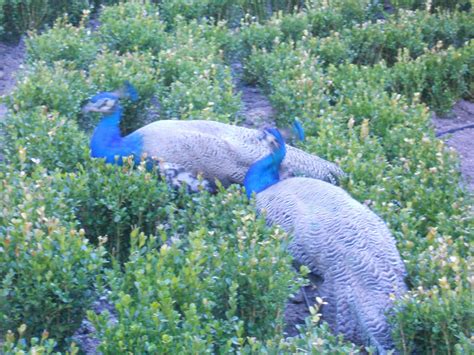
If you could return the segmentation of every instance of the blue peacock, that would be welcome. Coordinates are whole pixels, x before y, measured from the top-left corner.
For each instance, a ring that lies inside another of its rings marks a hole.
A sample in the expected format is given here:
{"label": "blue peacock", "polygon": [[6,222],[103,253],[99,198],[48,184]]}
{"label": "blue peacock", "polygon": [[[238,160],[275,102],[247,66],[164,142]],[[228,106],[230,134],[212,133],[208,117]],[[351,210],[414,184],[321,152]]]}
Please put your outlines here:
{"label": "blue peacock", "polygon": [[[233,183],[242,184],[249,166],[255,161],[270,152],[269,148],[260,138],[260,131],[212,121],[198,120],[191,121],[163,120],[154,122],[139,129],[124,137],[121,136],[119,125],[122,117],[123,111],[120,101],[121,97],[126,96],[135,101],[138,96],[133,86],[127,84],[122,92],[103,92],[94,96],[84,108],[85,112],[90,111],[103,113],[103,117],[93,134],[90,145],[92,157],[103,158],[109,163],[121,163],[123,157],[132,156],[138,162],[143,156],[177,166],[195,176],[200,175],[207,180],[213,182],[217,179],[226,187]],[[289,146],[285,159],[280,167],[280,176],[306,176],[335,183],[345,174],[337,165],[293,147]],[[300,124],[295,122],[294,128],[300,139],[304,139],[304,132]]]}
{"label": "blue peacock", "polygon": [[327,321],[333,331],[342,334],[354,343],[374,346],[382,355],[395,347],[391,338],[391,330],[385,314],[390,308],[394,298],[400,297],[407,290],[404,280],[406,273],[404,265],[397,250],[394,239],[384,222],[372,211],[352,198],[343,189],[320,180],[298,177],[280,180],[279,167],[287,152],[283,138],[278,130],[270,129],[265,132],[273,152],[252,164],[245,177],[244,184],[248,197],[256,194],[257,209],[264,214],[268,223],[280,226],[293,237],[288,247],[296,264],[305,265],[323,281],[317,290],[319,294],[327,303],[321,309],[323,320]]}

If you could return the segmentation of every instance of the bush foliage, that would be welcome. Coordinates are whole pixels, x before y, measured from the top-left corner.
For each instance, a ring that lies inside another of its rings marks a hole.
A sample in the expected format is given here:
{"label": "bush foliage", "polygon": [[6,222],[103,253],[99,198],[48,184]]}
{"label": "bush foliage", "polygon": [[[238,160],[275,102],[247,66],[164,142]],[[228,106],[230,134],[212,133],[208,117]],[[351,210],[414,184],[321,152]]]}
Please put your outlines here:
{"label": "bush foliage", "polygon": [[66,0],[2,0],[0,3],[0,13],[8,14],[8,16],[0,16],[0,25],[9,35],[17,36],[31,30],[35,30],[43,27],[44,25],[53,23],[59,17],[66,13],[69,13],[71,19],[76,23],[80,20],[82,12],[88,9],[90,5],[88,0],[74,0],[70,1]]}
{"label": "bush foliage", "polygon": [[83,17],[81,23],[77,26],[70,25],[67,15],[58,19],[50,30],[44,32],[40,35],[34,32],[26,41],[28,58],[27,60],[32,63],[41,60],[50,65],[57,61],[64,60],[72,66],[78,69],[86,69],[96,56],[98,51],[97,43],[90,30],[85,28],[85,24],[87,20],[87,16]]}
{"label": "bush foliage", "polygon": [[84,230],[77,229],[73,213],[66,200],[66,193],[53,189],[52,182],[56,177],[48,175],[45,169],[40,167],[29,176],[22,171],[11,170],[2,173],[2,200],[0,220],[0,258],[1,264],[0,275],[2,282],[0,292],[0,330],[2,334],[9,330],[18,328],[22,324],[26,325],[25,338],[32,336],[38,337],[46,330],[62,341],[76,329],[85,315],[85,311],[93,300],[94,292],[93,286],[104,264],[103,249],[92,245],[84,238]]}
{"label": "bush foliage", "polygon": [[[280,125],[288,125],[298,117],[308,134],[302,149],[339,163],[348,175],[342,186],[384,218],[394,235],[408,270],[410,292],[397,302],[391,319],[398,348],[402,353],[468,353],[472,350],[471,245],[474,223],[471,211],[472,200],[461,187],[456,155],[435,137],[430,125],[430,110],[445,114],[460,97],[473,98],[473,15],[447,1],[445,7],[425,9],[415,1],[404,1],[392,14],[383,14],[376,2],[347,0],[302,2],[298,1],[173,1],[122,2],[103,9],[98,16],[102,25],[94,32],[87,27],[88,13],[81,17],[84,2],[70,2],[36,12],[29,7],[14,31],[23,31],[51,21],[53,11],[69,12],[69,16],[57,20],[52,28],[27,38],[28,60],[14,93],[5,100],[10,110],[1,128],[5,133],[0,167],[2,200],[0,211],[0,331],[4,353],[78,351],[66,344],[102,285],[111,290],[110,302],[116,307],[117,323],[109,325],[106,315],[88,314],[98,331],[102,352],[169,352],[174,351],[260,353],[356,353],[362,350],[329,332],[315,308],[296,338],[284,337],[282,316],[286,299],[304,281],[296,277],[285,249],[288,239],[280,230],[267,227],[237,187],[211,195],[204,193],[189,196],[182,190],[171,190],[161,179],[159,173],[127,160],[120,168],[89,157],[88,136],[99,117],[81,113],[82,106],[98,91],[119,89],[126,79],[136,87],[141,99],[135,103],[125,100],[124,134],[155,119],[207,119],[236,123],[241,104],[231,73],[229,62],[243,60],[246,82],[260,85],[269,95]],[[11,8],[23,2],[5,0],[2,9]],[[100,0],[86,3],[99,7]]]}
{"label": "bush foliage", "polygon": [[[192,201],[187,207],[191,214],[182,216],[183,230],[171,233],[161,226],[157,237],[147,237],[132,231],[131,255],[123,273],[118,269],[107,274],[118,313],[118,323],[112,328],[107,323],[107,317],[92,317],[104,341],[100,349],[106,353],[115,351],[124,352],[131,351],[164,353],[173,351],[202,353],[227,352],[246,342],[248,335],[262,340],[282,332],[282,308],[289,294],[294,287],[290,261],[281,244],[285,242],[284,233],[266,228],[262,220],[256,220],[254,212],[243,204],[243,194],[223,192],[215,197],[204,197],[197,203]],[[217,216],[227,224],[214,221]]]}
{"label": "bush foliage", "polygon": [[167,36],[165,32],[165,26],[161,19],[158,8],[150,4],[144,6],[137,2],[128,2],[104,8],[100,15],[101,25],[98,31],[101,42],[105,43],[110,49],[125,53],[129,51],[150,51],[157,54],[161,49],[165,47]]}

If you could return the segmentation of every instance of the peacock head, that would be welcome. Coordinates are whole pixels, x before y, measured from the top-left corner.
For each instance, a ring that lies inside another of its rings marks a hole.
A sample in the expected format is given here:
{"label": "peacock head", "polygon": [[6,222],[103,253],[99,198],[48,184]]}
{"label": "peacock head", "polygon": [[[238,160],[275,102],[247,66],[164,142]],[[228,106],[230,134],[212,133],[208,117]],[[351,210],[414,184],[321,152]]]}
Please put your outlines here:
{"label": "peacock head", "polygon": [[128,98],[130,101],[135,102],[138,100],[139,96],[137,91],[135,87],[127,80],[128,81],[125,81],[123,87],[116,91],[121,98]]}
{"label": "peacock head", "polygon": [[138,94],[136,90],[130,82],[126,81],[123,87],[113,92],[103,92],[99,93],[92,97],[88,103],[83,107],[83,112],[99,112],[105,114],[109,114],[114,112],[120,107],[119,100],[122,98],[127,98],[134,102],[138,100]]}
{"label": "peacock head", "polygon": [[119,97],[117,93],[111,92],[104,92],[97,94],[91,98],[89,102],[83,107],[83,112],[98,112],[106,114],[109,114],[115,111],[119,106]]}
{"label": "peacock head", "polygon": [[285,149],[285,141],[282,134],[281,133],[277,128],[268,128],[264,129],[263,134],[261,137],[262,140],[265,140],[271,149],[272,153],[273,154],[282,149]]}
{"label": "peacock head", "polygon": [[299,120],[295,119],[291,125],[291,126],[281,128],[281,133],[285,140],[286,141],[291,143],[295,141],[304,141],[305,139],[305,134],[304,129],[302,125]]}

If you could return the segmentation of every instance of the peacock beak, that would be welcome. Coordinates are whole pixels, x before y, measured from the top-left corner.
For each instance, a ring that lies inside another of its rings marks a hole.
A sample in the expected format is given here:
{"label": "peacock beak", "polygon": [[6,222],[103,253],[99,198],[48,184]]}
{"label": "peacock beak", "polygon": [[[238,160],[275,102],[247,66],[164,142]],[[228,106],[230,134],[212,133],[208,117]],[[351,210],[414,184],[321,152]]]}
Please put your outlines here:
{"label": "peacock beak", "polygon": [[96,110],[96,106],[92,103],[90,102],[88,103],[84,106],[82,108],[82,112],[84,113],[93,112],[97,112]]}
{"label": "peacock beak", "polygon": [[280,146],[279,142],[278,141],[274,135],[264,130],[260,136],[258,138],[259,141],[264,141],[268,144],[271,149],[271,150],[275,150],[279,148]]}
{"label": "peacock beak", "polygon": [[266,140],[270,146],[272,150],[274,149],[278,149],[280,146],[279,142],[277,140],[273,135],[267,133]]}

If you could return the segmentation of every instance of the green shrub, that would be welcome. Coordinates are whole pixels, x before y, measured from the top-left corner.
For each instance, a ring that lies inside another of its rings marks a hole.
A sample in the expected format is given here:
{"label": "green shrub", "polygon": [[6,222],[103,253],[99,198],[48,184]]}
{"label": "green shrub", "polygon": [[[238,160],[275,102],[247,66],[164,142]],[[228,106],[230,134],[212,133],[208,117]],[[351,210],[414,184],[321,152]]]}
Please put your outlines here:
{"label": "green shrub", "polygon": [[[338,104],[338,111],[344,115],[340,116],[343,120],[350,117],[354,126],[359,127],[366,124],[371,136],[383,138],[380,143],[384,148],[384,156],[390,161],[398,158],[403,145],[405,144],[404,139],[412,138],[410,130],[428,125],[424,107],[415,105],[413,106],[408,105],[405,99],[399,95],[389,95],[385,92],[380,90],[376,87],[368,87],[366,82],[361,81],[354,84],[356,88],[351,96],[342,97]],[[400,126],[404,128],[402,132],[397,131]]]}
{"label": "green shrub", "polygon": [[[154,56],[146,52],[133,52],[120,55],[116,52],[102,52],[91,65],[89,69],[89,76],[91,81],[102,91],[114,91],[123,87],[124,83],[128,81],[137,89],[139,99],[136,103],[129,100],[123,100],[122,104],[125,106],[124,115],[121,124],[123,134],[127,134],[148,123],[146,115],[145,108],[150,102],[150,99],[161,90],[159,70],[156,69]],[[93,120],[90,124],[97,121]]]}
{"label": "green shrub", "polygon": [[308,19],[310,27],[310,32],[316,37],[324,37],[329,36],[331,32],[340,31],[345,27],[350,25],[353,23],[363,22],[365,15],[361,16],[363,17],[351,15],[347,16],[349,11],[342,12],[343,9],[337,10],[333,7],[330,7],[326,4],[318,4],[308,10]]}
{"label": "green shrub", "polygon": [[250,18],[246,18],[246,21],[243,21],[239,30],[240,45],[243,57],[248,57],[254,48],[270,50],[273,48],[274,41],[278,38],[283,38],[283,33],[279,27],[275,22],[271,22],[263,24]]}
{"label": "green shrub", "polygon": [[247,16],[242,20],[239,37],[242,53],[245,58],[249,56],[253,48],[271,50],[275,44],[282,42],[292,41],[296,42],[304,37],[313,36],[323,38],[336,31],[341,31],[346,27],[350,27],[355,24],[363,22],[366,18],[367,1],[332,1],[330,8],[326,1],[313,1],[304,12],[298,12],[291,14],[278,12],[264,23],[259,22],[258,19]]}
{"label": "green shrub", "polygon": [[434,49],[421,56],[414,61],[403,58],[392,68],[388,85],[389,90],[401,93],[405,95],[409,98],[413,98],[417,93],[421,95],[421,100],[431,107],[435,111],[442,114],[448,112],[456,101],[468,93],[469,77],[469,61],[471,59],[473,45],[472,43],[465,47],[457,50],[451,47],[446,50],[439,50]]}
{"label": "green shrub", "polygon": [[415,13],[416,17],[417,26],[420,26],[423,39],[428,45],[429,49],[435,46],[441,41],[444,47],[452,46],[459,47],[463,46],[465,42],[471,40],[474,36],[474,20],[471,13],[467,12],[442,12],[432,15],[426,12],[419,11]]}
{"label": "green shrub", "polygon": [[[270,85],[268,82],[268,78],[270,78],[272,73],[278,70],[279,62],[277,59],[277,54],[284,52],[276,49],[269,54],[265,48],[261,50],[254,48],[251,55],[244,61],[244,72],[243,76],[246,83],[262,86],[267,92],[271,90]],[[281,47],[285,46],[292,51],[293,48],[292,44],[283,44],[275,43]]]}
{"label": "green shrub", "polygon": [[123,53],[130,51],[150,51],[156,54],[163,48],[166,47],[167,36],[165,32],[164,25],[161,21],[158,11],[158,7],[149,3],[141,4],[138,2],[127,2],[113,6],[105,7],[101,13],[100,19],[101,25],[98,31],[101,41],[107,45],[109,49]]}
{"label": "green shrub", "polygon": [[462,97],[468,97],[471,91],[469,87],[472,63],[472,53],[474,46],[468,43],[465,47],[455,49],[451,47],[445,50],[433,49],[413,60],[406,51],[398,55],[397,62],[390,68],[383,62],[370,67],[364,67],[347,64],[336,66],[330,65],[327,71],[331,81],[330,93],[337,99],[341,94],[352,99],[354,92],[358,91],[357,87],[369,82],[368,87],[377,86],[377,90],[382,90],[392,94],[402,94],[409,103],[413,102],[422,101],[434,111],[442,114],[448,112],[456,101]]}
{"label": "green shrub", "polygon": [[[178,27],[170,34],[171,38],[168,48],[175,49],[179,47],[188,47],[195,57],[194,53],[201,48],[210,52],[217,54],[221,57],[223,53],[220,52],[223,50],[233,50],[232,46],[234,45],[235,39],[231,29],[229,29],[224,21],[218,22],[216,23],[211,20],[202,19],[204,20],[185,22],[179,19],[177,22]],[[184,52],[184,57],[187,55]]]}
{"label": "green shrub", "polygon": [[354,27],[350,29],[346,29],[342,34],[343,40],[348,42],[349,47],[354,54],[352,58],[353,63],[365,65],[372,65],[384,59],[389,65],[393,64],[397,57],[398,51],[402,48],[409,52],[411,56],[416,57],[420,55],[426,45],[421,34],[421,29],[413,23],[410,18],[402,17],[398,19],[386,22],[380,22],[373,24],[363,24],[359,27]]}
{"label": "green shrub", "polygon": [[[435,348],[437,352],[445,354],[467,354],[471,352],[473,347],[470,331],[474,314],[471,290],[472,284],[466,281],[468,275],[462,275],[473,271],[469,269],[472,264],[472,259],[463,260],[456,256],[449,256],[449,239],[444,239],[436,248],[426,252],[421,259],[426,261],[432,266],[436,265],[434,270],[442,272],[436,274],[438,278],[438,285],[425,290],[422,285],[405,296],[395,306],[396,312],[392,320],[395,327],[394,334],[399,347],[406,353],[411,353],[415,350],[422,353],[430,352]],[[446,276],[446,272],[455,274],[455,282],[452,286],[449,281],[451,278]]]}
{"label": "green shrub", "polygon": [[57,61],[62,60],[72,64],[73,67],[80,69],[86,69],[96,56],[98,50],[98,46],[95,39],[89,30],[85,28],[84,21],[87,19],[84,17],[79,26],[75,27],[69,23],[67,17],[63,17],[56,21],[53,28],[40,34],[36,33],[27,38],[26,42],[28,57],[28,62],[32,63],[38,61],[43,61],[50,65]]}
{"label": "green shrub", "polygon": [[252,207],[247,206],[243,195],[234,190],[230,192],[223,191],[216,196],[202,195],[191,201],[181,216],[184,228],[178,235],[162,229],[158,237],[147,237],[132,232],[131,254],[123,273],[117,269],[108,274],[109,283],[118,313],[118,323],[111,327],[107,325],[106,318],[89,314],[98,330],[102,341],[100,348],[104,352],[118,351],[155,352],[183,351],[200,353],[209,352],[227,352],[245,343],[247,336],[265,339],[282,332],[282,309],[289,294],[294,288],[293,274],[289,258],[284,251],[285,235],[280,231],[268,229],[263,220],[257,220]]}
{"label": "green shrub", "polygon": [[5,140],[3,148],[6,161],[12,166],[25,171],[32,171],[39,164],[51,171],[57,168],[66,171],[72,171],[77,164],[87,158],[89,154],[88,147],[88,140],[82,131],[78,129],[77,124],[72,120],[64,117],[55,112],[48,113],[45,109],[38,108],[34,110],[10,114],[2,124],[2,130],[5,134]]}
{"label": "green shrub", "polygon": [[[5,337],[5,342],[1,344],[2,354],[9,355],[20,354],[39,355],[62,354],[54,351],[57,346],[57,342],[53,339],[48,339],[49,335],[47,331],[43,332],[40,339],[35,337],[27,340],[23,338],[23,336],[26,330],[26,325],[23,325],[18,328],[18,339],[16,339],[15,335],[12,331],[8,331]],[[64,354],[71,355],[78,354],[78,350],[75,344],[71,344],[70,349]]]}
{"label": "green shrub", "polygon": [[272,14],[280,11],[289,12],[301,7],[304,2],[297,0],[261,0],[257,1],[249,0],[240,0],[238,1],[224,0],[165,0],[159,2],[160,10],[162,16],[170,27],[177,27],[179,21],[183,19],[187,21],[205,18],[212,18],[218,21],[223,20],[227,20],[232,24],[237,23],[243,16],[247,15],[253,17],[258,21],[262,21],[269,18]]}
{"label": "green shrub", "polygon": [[65,194],[52,188],[52,180],[59,177],[47,175],[44,169],[37,169],[30,179],[25,173],[11,170],[2,172],[2,199],[0,213],[0,278],[2,282],[0,290],[0,331],[3,333],[10,329],[16,329],[22,325],[26,324],[25,338],[38,337],[46,330],[61,343],[78,327],[94,297],[93,285],[104,263],[103,249],[92,247],[84,237],[84,230],[77,230],[73,213],[65,198]]}
{"label": "green shrub", "polygon": [[198,19],[205,16],[207,14],[209,3],[213,0],[165,0],[159,2],[159,6],[160,14],[164,21],[171,27],[175,27],[175,22],[176,20],[180,21],[182,19],[187,20]]}
{"label": "green shrub", "polygon": [[302,37],[309,29],[308,16],[303,12],[299,12],[294,14],[288,14],[284,15],[281,13],[276,14],[276,18],[279,22],[279,26],[283,34],[283,40],[287,41],[289,40],[296,41]]}
{"label": "green shrub", "polygon": [[[314,44],[313,52],[318,56],[322,52],[329,51],[333,48],[339,48],[339,63],[344,60],[363,65],[373,65],[383,60],[390,66],[396,63],[398,55],[402,50],[414,59],[426,52],[426,48],[441,47],[446,48],[450,45],[463,46],[465,42],[471,39],[474,34],[472,30],[474,23],[471,16],[464,14],[451,14],[443,13],[435,16],[423,11],[417,12],[401,12],[397,15],[390,16],[384,21],[358,23],[351,27],[346,26],[340,29],[336,29],[326,38],[309,42],[309,45]],[[330,59],[325,62],[336,64],[338,62]]]}
{"label": "green shrub", "polygon": [[424,0],[391,0],[393,6],[406,8],[414,10],[415,9],[423,9],[430,10],[434,12],[440,9],[444,9],[453,10],[458,9],[467,10],[471,9],[472,5],[468,0],[433,0],[428,2]]}
{"label": "green shrub", "polygon": [[215,66],[214,68],[199,75],[194,75],[190,77],[181,76],[180,80],[173,82],[169,88],[169,92],[161,100],[162,107],[161,107],[164,117],[171,119],[204,119],[217,120],[225,122],[230,122],[235,121],[236,115],[240,107],[240,95],[236,95],[233,90],[233,84],[231,75],[229,69],[222,66]]}
{"label": "green shrub", "polygon": [[234,93],[232,79],[229,68],[225,65],[221,47],[231,48],[233,45],[228,32],[221,23],[213,27],[209,23],[193,21],[189,23],[179,22],[180,26],[176,28],[176,32],[173,34],[170,47],[158,54],[158,67],[161,79],[165,87],[159,94],[159,99],[161,106],[161,116],[170,119],[211,119],[227,122],[235,120],[236,114],[240,107],[240,97]]}
{"label": "green shrub", "polygon": [[136,88],[141,103],[145,103],[155,94],[159,87],[159,77],[154,65],[154,57],[148,53],[127,53],[121,56],[117,53],[105,52],[99,55],[95,61],[89,68],[90,77],[93,83],[102,90],[107,91],[112,91],[123,86],[124,81],[128,81]]}
{"label": "green shrub", "polygon": [[192,22],[188,24],[180,22],[180,26],[178,27],[170,40],[171,43],[167,49],[159,53],[157,57],[159,73],[161,79],[165,86],[169,86],[174,82],[186,78],[212,71],[216,71],[216,66],[223,66],[223,55],[220,49],[226,35],[222,35],[221,30],[217,31],[209,31],[209,25]]}
{"label": "green shrub", "polygon": [[3,11],[9,15],[5,20],[5,27],[8,32],[16,35],[20,35],[30,30],[34,30],[42,28],[46,24],[53,23],[58,16],[67,13],[73,22],[79,22],[82,12],[90,7],[88,0],[76,0],[72,1],[60,0],[4,0]]}
{"label": "green shrub", "polygon": [[461,49],[461,55],[465,58],[465,62],[467,67],[467,71],[465,74],[465,81],[467,85],[467,91],[465,94],[465,98],[472,101],[474,98],[474,40],[471,40],[466,46]]}
{"label": "green shrub", "polygon": [[140,101],[144,103],[152,97],[157,92],[159,83],[159,72],[155,69],[154,62],[154,57],[148,53],[127,53],[121,56],[117,53],[105,52],[99,55],[89,69],[90,80],[101,90],[106,91],[112,91],[123,86],[124,82],[129,81],[136,89],[138,93]]}
{"label": "green shrub", "polygon": [[[434,108],[439,113],[445,113],[449,111],[457,100],[467,92],[467,84],[464,80],[467,74],[468,68],[466,64],[467,58],[463,56],[460,52],[452,48],[446,50],[434,55],[426,55],[422,60],[428,74],[424,90],[422,93],[422,98],[429,106]],[[473,42],[470,46],[474,46]]]}
{"label": "green shrub", "polygon": [[67,63],[62,61],[55,62],[51,67],[41,60],[27,67],[25,71],[21,72],[16,88],[7,100],[9,107],[15,111],[28,111],[36,108],[40,106],[45,106],[50,111],[56,111],[62,116],[69,118],[75,118],[81,110],[84,101],[90,97],[95,91],[94,87],[86,76],[85,72],[69,68]]}
{"label": "green shrub", "polygon": [[164,182],[160,182],[156,173],[144,171],[144,167],[133,169],[133,165],[125,164],[121,167],[106,164],[99,159],[95,159],[80,167],[77,175],[69,176],[67,181],[58,181],[57,190],[64,190],[69,191],[69,197],[75,211],[80,227],[84,229],[88,238],[97,243],[100,237],[107,237],[105,245],[112,255],[125,260],[128,255],[129,237],[131,230],[136,227],[147,233],[154,234],[160,224],[172,223],[174,213],[179,207],[179,196],[167,186]]}
{"label": "green shrub", "polygon": [[261,52],[257,52],[249,58],[246,64],[246,77],[254,77],[264,81],[271,101],[278,113],[277,124],[283,127],[291,125],[295,118],[305,118],[305,112],[316,112],[328,106],[330,100],[325,93],[326,80],[320,67],[316,61],[310,55],[308,51],[301,47],[293,49],[293,44],[281,43],[271,53]]}
{"label": "green shrub", "polygon": [[[386,89],[390,71],[387,68],[386,63],[382,62],[369,67],[345,63],[341,65],[335,64],[330,64],[325,70],[327,74],[327,81],[329,91],[333,104],[343,97],[350,98],[355,94],[363,90],[363,83],[366,83],[368,88],[371,90],[377,90],[382,91]],[[420,85],[417,83],[412,84],[415,86]]]}
{"label": "green shrub", "polygon": [[312,55],[318,58],[321,64],[322,65],[351,63],[357,54],[351,48],[349,44],[341,38],[339,32],[334,32],[331,36],[323,38],[310,38],[304,42],[304,46],[310,49]]}
{"label": "green shrub", "polygon": [[312,307],[310,310],[312,315],[306,319],[305,325],[299,327],[300,334],[294,337],[278,337],[264,341],[258,341],[252,338],[248,338],[248,342],[241,351],[242,354],[258,354],[262,353],[269,354],[313,354],[332,355],[359,354],[360,350],[354,344],[346,343],[341,335],[336,336],[331,332],[327,323],[318,324],[320,321],[320,314],[317,313],[316,309]]}
{"label": "green shrub", "polygon": [[6,0],[0,0],[0,38],[3,36],[5,28],[4,30],[4,7],[3,9]]}

